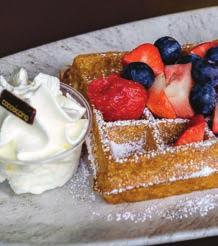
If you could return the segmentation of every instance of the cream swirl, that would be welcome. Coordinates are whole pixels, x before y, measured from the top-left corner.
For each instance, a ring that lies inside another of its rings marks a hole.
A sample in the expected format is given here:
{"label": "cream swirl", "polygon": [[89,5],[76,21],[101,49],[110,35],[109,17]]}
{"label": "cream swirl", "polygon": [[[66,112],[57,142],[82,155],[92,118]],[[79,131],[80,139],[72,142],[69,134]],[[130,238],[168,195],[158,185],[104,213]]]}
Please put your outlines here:
{"label": "cream swirl", "polygon": [[15,73],[10,82],[8,82],[0,75],[0,90],[7,89],[19,97],[27,102],[36,109],[36,116],[33,125],[30,125],[26,123],[1,107],[0,108],[0,122],[1,126],[0,133],[0,157],[11,159],[24,160],[35,160],[48,157],[64,151],[68,149],[77,143],[83,137],[88,126],[88,119],[81,119],[86,110],[70,97],[63,95],[60,89],[60,82],[58,78],[41,73],[35,77],[33,81],[28,80],[27,72],[23,69],[20,69],[19,72]]}

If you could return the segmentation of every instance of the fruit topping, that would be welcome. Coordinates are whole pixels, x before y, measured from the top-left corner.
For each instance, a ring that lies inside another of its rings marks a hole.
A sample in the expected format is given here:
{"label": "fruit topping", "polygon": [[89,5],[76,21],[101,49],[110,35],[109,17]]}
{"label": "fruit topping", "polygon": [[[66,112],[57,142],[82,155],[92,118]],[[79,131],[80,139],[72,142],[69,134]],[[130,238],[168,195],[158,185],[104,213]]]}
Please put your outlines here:
{"label": "fruit topping", "polygon": [[200,59],[201,57],[197,55],[193,54],[186,54],[188,55],[183,55],[178,59],[177,63],[180,64],[186,64],[191,62],[192,63]]}
{"label": "fruit topping", "polygon": [[180,56],[182,51],[181,46],[178,41],[171,37],[167,36],[163,37],[162,37],[155,41],[154,45],[158,48],[161,55],[162,59],[163,60],[165,64],[172,64],[176,63],[176,62]]}
{"label": "fruit topping", "polygon": [[132,80],[141,84],[146,88],[152,87],[151,86],[154,80],[154,73],[152,69],[146,64],[142,62],[132,62],[134,63],[129,63],[128,65],[124,67],[122,75],[123,78],[130,80]]}
{"label": "fruit topping", "polygon": [[123,64],[126,65],[133,62],[143,62],[150,66],[153,71],[154,71],[155,75],[157,75],[163,72],[164,68],[164,65],[162,61],[161,56],[158,50],[154,45],[149,43],[145,43],[137,47],[130,52],[126,53],[123,57]]}
{"label": "fruit topping", "polygon": [[210,61],[214,62],[218,64],[218,45],[217,43],[217,47],[210,48],[207,52],[206,54],[206,58]]}
{"label": "fruit topping", "polygon": [[203,58],[203,56],[204,58],[206,53],[210,48],[218,46],[218,41],[211,41],[209,42],[202,43],[198,45],[193,48],[192,47],[191,53],[194,54],[195,54]]}
{"label": "fruit topping", "polygon": [[166,87],[166,80],[164,74],[159,74],[161,75],[157,76],[152,86],[149,90],[149,95],[148,99],[147,106],[156,116],[166,118],[176,118],[176,115],[174,110],[164,91]]}
{"label": "fruit topping", "polygon": [[216,103],[216,104],[213,117],[212,130],[215,134],[218,134],[218,103]]}
{"label": "fruit topping", "polygon": [[213,110],[215,106],[216,100],[216,93],[214,88],[209,84],[202,85],[198,84],[195,84],[195,85],[191,91],[190,96],[190,101],[193,108],[196,113],[199,114],[209,115]]}
{"label": "fruit topping", "polygon": [[109,121],[139,119],[142,115],[147,102],[147,92],[143,86],[138,83],[122,78],[119,75],[113,74],[105,78],[100,78],[92,81],[88,86],[88,96],[91,102],[97,109],[101,111],[105,120]]}
{"label": "fruit topping", "polygon": [[[139,46],[124,55],[122,60],[124,67],[121,76],[113,74],[105,78],[100,78],[92,81],[88,86],[88,95],[91,102],[96,108],[102,112],[105,120],[109,121],[139,119],[142,115],[146,105],[155,116],[162,118],[192,118],[195,113],[207,116],[214,112],[216,101],[216,91],[218,88],[218,41],[208,42],[200,44],[194,47],[189,54],[183,54],[181,46],[178,41],[171,37],[166,36],[156,40],[154,44],[146,43]],[[218,106],[216,106],[214,116],[213,131],[218,134],[218,118],[216,123],[218,116]]]}
{"label": "fruit topping", "polygon": [[218,85],[218,65],[215,64],[210,62],[205,59],[200,59],[193,63],[192,70],[192,76],[195,81],[195,82],[199,83],[203,85],[208,83],[214,86]]}
{"label": "fruit topping", "polygon": [[189,64],[183,64],[169,65],[165,67],[165,71],[166,81],[167,86],[165,89],[165,93],[173,108],[177,116],[177,117],[184,118],[191,118],[194,114],[194,113],[190,104],[189,99],[189,95],[194,83],[193,82],[191,75],[191,63],[187,63]]}
{"label": "fruit topping", "polygon": [[204,137],[205,128],[206,126],[206,122],[203,116],[201,115],[195,115],[190,121],[187,127],[187,128],[181,135],[176,142],[175,145],[176,146],[188,144],[195,142],[203,141]]}

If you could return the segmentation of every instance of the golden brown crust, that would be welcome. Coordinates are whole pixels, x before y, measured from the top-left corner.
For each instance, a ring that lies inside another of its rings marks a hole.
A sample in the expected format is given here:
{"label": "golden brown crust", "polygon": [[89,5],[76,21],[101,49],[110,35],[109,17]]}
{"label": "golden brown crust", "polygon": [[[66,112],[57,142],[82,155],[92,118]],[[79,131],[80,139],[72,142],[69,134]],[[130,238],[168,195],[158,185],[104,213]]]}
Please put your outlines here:
{"label": "golden brown crust", "polygon": [[125,52],[105,52],[107,53],[88,54],[76,56],[74,60],[72,66],[69,68],[62,74],[61,79],[63,82],[80,91],[86,96],[87,84],[92,80],[103,76],[107,76],[113,73],[119,73],[122,68],[121,59]]}
{"label": "golden brown crust", "polygon": [[125,202],[133,202],[147,200],[152,199],[156,199],[165,197],[170,196],[177,195],[185,193],[189,193],[195,191],[207,189],[217,188],[218,186],[218,173],[209,176],[198,178],[183,180],[181,180],[174,182],[163,184],[157,185],[150,187],[146,188],[142,187],[141,188],[137,188],[115,195],[103,195],[103,197],[107,202],[115,204]]}

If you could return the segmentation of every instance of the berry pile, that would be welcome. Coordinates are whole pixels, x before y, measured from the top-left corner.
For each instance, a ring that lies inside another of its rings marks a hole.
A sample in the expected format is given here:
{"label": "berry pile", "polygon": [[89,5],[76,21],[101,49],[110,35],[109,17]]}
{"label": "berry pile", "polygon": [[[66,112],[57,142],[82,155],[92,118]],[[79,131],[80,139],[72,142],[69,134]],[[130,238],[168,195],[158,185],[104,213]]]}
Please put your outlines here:
{"label": "berry pile", "polygon": [[[120,75],[112,75],[106,78],[100,78],[91,82],[88,87],[88,95],[92,104],[103,113],[105,120],[110,121],[136,119],[140,119],[146,106],[151,110],[156,117],[165,118],[191,118],[196,117],[202,121],[202,116],[209,116],[213,115],[213,121],[212,130],[218,135],[218,101],[218,97],[216,92],[218,87],[218,41],[214,41],[202,43],[196,46],[188,53],[184,53],[181,46],[178,41],[171,37],[165,36],[155,41],[154,44],[146,43],[139,46],[124,55],[122,60],[123,66],[123,70]],[[190,132],[194,132],[195,124],[192,125]],[[200,115],[200,118],[194,115]]]}

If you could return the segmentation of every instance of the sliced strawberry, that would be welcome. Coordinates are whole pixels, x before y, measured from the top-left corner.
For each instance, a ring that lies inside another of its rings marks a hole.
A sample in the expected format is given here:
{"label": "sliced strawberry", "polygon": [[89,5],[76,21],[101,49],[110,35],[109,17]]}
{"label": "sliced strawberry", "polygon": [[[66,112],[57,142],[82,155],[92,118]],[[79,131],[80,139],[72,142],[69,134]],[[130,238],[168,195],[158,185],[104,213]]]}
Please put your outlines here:
{"label": "sliced strawberry", "polygon": [[148,99],[147,106],[156,116],[166,118],[176,118],[176,115],[174,110],[168,99],[165,94],[164,90],[166,86],[166,81],[164,75],[165,74],[159,74],[161,75],[157,76],[152,86],[149,90],[149,95]]}
{"label": "sliced strawberry", "polygon": [[215,109],[213,119],[212,131],[216,134],[218,134],[218,105],[217,103]]}
{"label": "sliced strawberry", "polygon": [[194,116],[194,113],[189,101],[189,95],[194,83],[192,79],[191,72],[191,63],[187,63],[189,64],[181,64],[171,65],[165,66],[165,73],[167,86],[165,89],[165,93],[175,112],[177,116],[177,117],[184,118],[190,118]]}
{"label": "sliced strawberry", "polygon": [[210,49],[210,48],[218,46],[218,41],[211,41],[209,42],[205,42],[198,45],[193,48],[192,47],[191,53],[194,54],[195,54],[201,57],[204,57],[208,49]]}
{"label": "sliced strawberry", "polygon": [[148,43],[146,43],[137,47],[123,56],[123,64],[126,65],[133,62],[143,62],[150,66],[156,75],[157,75],[163,72],[164,68],[164,65],[160,54],[158,49],[152,44]]}
{"label": "sliced strawberry", "polygon": [[176,146],[188,144],[195,142],[203,141],[206,124],[204,117],[201,115],[197,115],[193,117],[189,123],[187,128],[181,135],[176,142],[175,145]]}

